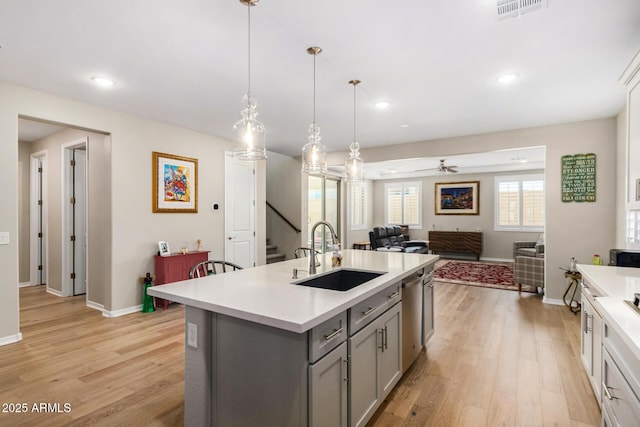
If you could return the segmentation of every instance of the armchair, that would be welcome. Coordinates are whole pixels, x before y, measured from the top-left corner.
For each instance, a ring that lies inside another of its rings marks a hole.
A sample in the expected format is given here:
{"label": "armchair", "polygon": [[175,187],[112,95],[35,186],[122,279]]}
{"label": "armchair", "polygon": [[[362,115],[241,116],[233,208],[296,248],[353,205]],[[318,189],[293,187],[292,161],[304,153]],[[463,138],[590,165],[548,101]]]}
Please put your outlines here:
{"label": "armchair", "polygon": [[521,291],[522,285],[533,287],[537,293],[539,288],[544,288],[544,257],[518,256],[515,259],[514,283],[518,285],[518,291]]}
{"label": "armchair", "polygon": [[514,259],[519,256],[533,257],[544,258],[544,234],[541,234],[536,241],[515,241],[513,245],[513,257]]}

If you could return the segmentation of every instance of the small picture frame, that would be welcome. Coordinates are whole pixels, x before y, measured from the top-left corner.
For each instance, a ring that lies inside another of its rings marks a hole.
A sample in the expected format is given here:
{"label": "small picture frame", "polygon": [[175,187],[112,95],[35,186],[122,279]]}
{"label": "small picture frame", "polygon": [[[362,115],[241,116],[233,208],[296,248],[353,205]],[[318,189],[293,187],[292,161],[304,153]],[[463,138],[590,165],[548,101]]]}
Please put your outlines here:
{"label": "small picture frame", "polygon": [[158,241],[159,255],[162,256],[167,256],[171,254],[168,242],[164,241]]}

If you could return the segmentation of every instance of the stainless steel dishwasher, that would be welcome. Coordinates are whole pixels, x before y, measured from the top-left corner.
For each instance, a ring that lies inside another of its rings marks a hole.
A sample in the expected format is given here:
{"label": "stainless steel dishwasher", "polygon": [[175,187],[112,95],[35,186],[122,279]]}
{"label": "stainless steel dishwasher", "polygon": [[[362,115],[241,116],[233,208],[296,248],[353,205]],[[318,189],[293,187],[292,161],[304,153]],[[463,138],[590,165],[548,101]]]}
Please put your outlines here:
{"label": "stainless steel dishwasher", "polygon": [[425,273],[425,269],[421,269],[404,279],[402,285],[402,371],[405,372],[418,356],[422,348],[422,320],[423,288],[422,283]]}

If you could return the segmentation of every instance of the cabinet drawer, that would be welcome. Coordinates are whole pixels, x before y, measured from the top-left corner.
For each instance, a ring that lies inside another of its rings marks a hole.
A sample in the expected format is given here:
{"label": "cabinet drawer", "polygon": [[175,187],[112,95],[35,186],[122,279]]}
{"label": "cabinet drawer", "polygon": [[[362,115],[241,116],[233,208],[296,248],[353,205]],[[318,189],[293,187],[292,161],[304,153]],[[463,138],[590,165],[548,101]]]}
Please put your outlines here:
{"label": "cabinet drawer", "polygon": [[603,392],[603,405],[605,408],[605,412],[609,414],[611,422],[615,425],[623,427],[626,426],[636,426],[640,425],[640,402],[627,382],[609,352],[605,349],[604,353],[602,394]]}
{"label": "cabinet drawer", "polygon": [[637,396],[640,396],[640,363],[634,352],[630,348],[616,330],[612,328],[605,322],[603,328],[603,345],[609,353],[629,385]]}
{"label": "cabinet drawer", "polygon": [[347,315],[346,311],[314,327],[309,333],[309,355],[310,363],[314,363],[341,343],[346,340],[347,334]]}
{"label": "cabinet drawer", "polygon": [[383,290],[354,306],[349,311],[349,334],[352,335],[361,329],[396,303],[401,300],[401,282],[397,282],[389,286]]}

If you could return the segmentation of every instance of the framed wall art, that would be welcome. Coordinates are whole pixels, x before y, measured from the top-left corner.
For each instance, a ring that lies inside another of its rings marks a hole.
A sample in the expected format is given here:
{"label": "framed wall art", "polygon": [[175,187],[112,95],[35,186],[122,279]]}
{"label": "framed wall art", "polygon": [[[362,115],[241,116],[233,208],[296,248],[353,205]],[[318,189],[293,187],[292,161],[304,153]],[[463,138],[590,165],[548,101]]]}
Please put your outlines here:
{"label": "framed wall art", "polygon": [[479,215],[479,181],[468,181],[470,182],[435,183],[435,215]]}
{"label": "framed wall art", "polygon": [[197,159],[156,152],[152,152],[152,213],[197,213]]}

